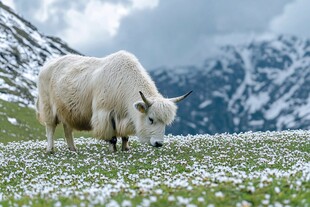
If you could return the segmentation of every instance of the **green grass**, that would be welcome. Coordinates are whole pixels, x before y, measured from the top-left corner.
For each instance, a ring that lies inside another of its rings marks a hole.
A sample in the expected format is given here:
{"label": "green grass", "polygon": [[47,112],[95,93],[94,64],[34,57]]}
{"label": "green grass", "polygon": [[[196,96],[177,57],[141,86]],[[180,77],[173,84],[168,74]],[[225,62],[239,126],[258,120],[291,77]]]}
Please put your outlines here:
{"label": "green grass", "polygon": [[138,143],[137,138],[130,138],[131,150],[126,152],[109,153],[106,143],[92,138],[79,138],[75,141],[80,152],[76,153],[68,151],[65,142],[61,139],[56,139],[56,153],[51,155],[45,153],[46,141],[24,141],[0,143],[0,206],[20,206],[24,205],[35,206],[182,206],[277,206],[310,206],[310,131],[286,131],[278,132],[231,134],[185,136],[167,136],[165,145],[158,149]]}
{"label": "green grass", "polygon": [[[24,140],[24,141],[31,140],[45,140],[45,127],[37,121],[34,109],[22,106],[17,103],[8,102],[0,99],[0,142],[5,143],[13,141],[17,141]],[[54,137],[64,137],[63,133],[62,126],[58,126]],[[83,132],[75,132],[76,136],[80,137],[81,136],[89,136],[89,133]],[[9,120],[9,118],[15,118],[17,122],[16,124],[12,124]]]}
{"label": "green grass", "polygon": [[[43,139],[45,135],[44,126],[40,125],[36,119],[34,110],[29,108],[20,106],[16,103],[12,103],[4,101],[0,99],[0,124],[1,122],[0,131],[0,142],[6,143],[11,141],[24,140],[30,140]],[[8,118],[15,118],[18,124],[12,124]]]}

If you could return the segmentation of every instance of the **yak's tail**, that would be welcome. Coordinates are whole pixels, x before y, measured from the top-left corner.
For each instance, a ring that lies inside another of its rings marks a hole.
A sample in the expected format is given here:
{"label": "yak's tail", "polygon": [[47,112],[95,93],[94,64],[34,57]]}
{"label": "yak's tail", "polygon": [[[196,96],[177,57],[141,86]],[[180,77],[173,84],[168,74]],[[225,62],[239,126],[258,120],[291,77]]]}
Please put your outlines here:
{"label": "yak's tail", "polygon": [[40,113],[40,108],[39,99],[39,95],[36,101],[36,117],[39,122],[43,125],[44,125],[43,121],[41,120]]}

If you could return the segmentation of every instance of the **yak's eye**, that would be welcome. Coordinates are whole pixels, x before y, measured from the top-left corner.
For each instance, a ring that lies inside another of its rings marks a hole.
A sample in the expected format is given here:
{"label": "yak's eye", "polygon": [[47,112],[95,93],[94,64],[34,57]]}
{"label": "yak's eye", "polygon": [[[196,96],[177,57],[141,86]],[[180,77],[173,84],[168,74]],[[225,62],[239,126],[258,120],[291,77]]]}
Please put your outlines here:
{"label": "yak's eye", "polygon": [[153,124],[154,120],[153,119],[149,117],[150,124]]}

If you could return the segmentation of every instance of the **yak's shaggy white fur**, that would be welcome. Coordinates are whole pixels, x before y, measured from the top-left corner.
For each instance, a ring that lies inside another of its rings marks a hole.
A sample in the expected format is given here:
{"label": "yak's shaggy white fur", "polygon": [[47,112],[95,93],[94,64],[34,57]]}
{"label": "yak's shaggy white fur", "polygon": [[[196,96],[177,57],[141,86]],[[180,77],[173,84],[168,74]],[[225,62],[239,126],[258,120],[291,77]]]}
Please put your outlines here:
{"label": "yak's shaggy white fur", "polygon": [[[73,141],[72,130],[92,130],[95,137],[105,140],[110,140],[114,137],[125,137],[136,134],[142,142],[147,142],[153,145],[157,141],[163,142],[164,129],[166,125],[170,124],[174,120],[177,108],[176,104],[169,99],[164,98],[158,91],[154,83],[146,71],[139,62],[135,56],[125,51],[120,51],[103,58],[86,57],[75,55],[68,55],[54,59],[45,64],[40,72],[38,80],[38,87],[37,116],[40,121],[46,125],[48,141],[47,151],[53,151],[53,133],[57,124],[60,122],[64,124],[65,134],[70,150],[76,150]],[[145,96],[153,105],[147,106],[142,100],[139,91],[142,91]],[[150,124],[150,118],[154,121]]]}

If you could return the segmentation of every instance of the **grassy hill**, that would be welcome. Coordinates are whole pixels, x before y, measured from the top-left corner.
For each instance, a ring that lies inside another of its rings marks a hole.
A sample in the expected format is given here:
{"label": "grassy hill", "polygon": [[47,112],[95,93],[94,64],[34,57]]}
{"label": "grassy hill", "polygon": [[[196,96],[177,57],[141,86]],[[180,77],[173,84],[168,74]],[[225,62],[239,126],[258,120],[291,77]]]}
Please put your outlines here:
{"label": "grassy hill", "polygon": [[[56,153],[50,156],[45,153],[45,141],[33,141],[33,137],[28,141],[17,141],[4,144],[0,143],[0,206],[152,206],[269,206],[310,206],[310,131],[284,131],[276,132],[228,134],[185,136],[167,136],[165,145],[161,148],[155,148],[140,144],[136,138],[131,138],[131,151],[125,152],[110,153],[106,144],[91,138],[76,138],[79,153],[69,152],[63,139],[56,139]],[[33,121],[30,117],[30,111],[21,109],[24,117],[16,120],[24,124],[24,128],[31,131],[23,133],[14,132],[15,128],[6,123],[10,128],[10,134],[15,134],[14,139],[8,136],[6,140],[18,140],[21,135],[26,140],[27,133],[35,136],[42,133],[41,127],[29,129]],[[7,110],[8,115],[12,115],[13,111]]]}
{"label": "grassy hill", "polygon": [[[37,121],[34,109],[26,107],[21,104],[10,102],[5,101],[0,99],[0,142],[5,143],[12,141],[19,141],[24,140],[22,141],[33,140],[45,140],[45,127],[43,126]],[[61,125],[56,129],[55,137],[64,137]],[[85,132],[75,132],[76,136],[80,137],[81,136],[90,136],[90,134]]]}
{"label": "grassy hill", "polygon": [[2,143],[6,143],[10,141],[29,140],[43,139],[45,135],[44,128],[43,126],[39,124],[35,117],[35,113],[33,109],[26,107],[21,106],[17,103],[8,102],[0,99],[0,124],[1,122],[0,131],[0,140]]}

